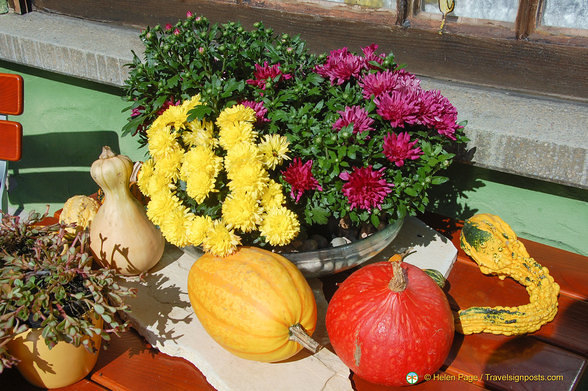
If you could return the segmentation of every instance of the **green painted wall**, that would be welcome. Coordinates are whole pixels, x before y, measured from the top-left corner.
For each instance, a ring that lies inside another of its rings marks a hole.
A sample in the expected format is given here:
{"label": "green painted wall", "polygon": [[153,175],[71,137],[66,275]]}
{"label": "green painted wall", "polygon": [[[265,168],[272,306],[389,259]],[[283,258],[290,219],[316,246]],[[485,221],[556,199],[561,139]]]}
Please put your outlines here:
{"label": "green painted wall", "polygon": [[[43,210],[48,203],[52,212],[60,208],[68,197],[77,194],[90,194],[98,188],[89,175],[89,167],[98,156],[103,145],[107,145],[135,160],[143,160],[144,150],[139,148],[137,140],[129,136],[121,138],[120,131],[126,120],[127,114],[121,112],[126,104],[121,98],[121,90],[40,71],[0,62],[0,72],[20,73],[23,77],[25,85],[25,104],[23,116],[10,118],[20,122],[24,128],[23,159],[16,163],[9,163],[10,185],[8,210]],[[588,191],[539,181],[460,164],[452,167],[448,174],[452,180],[438,188],[431,194],[432,204],[430,209],[451,217],[466,218],[476,213],[491,213],[499,215],[522,237],[588,256]]]}
{"label": "green painted wall", "polygon": [[109,145],[113,150],[126,155],[135,160],[141,160],[145,151],[139,150],[137,140],[131,137],[120,137],[120,131],[126,120],[126,114],[120,111],[126,106],[121,97],[121,90],[12,64],[0,62],[0,72],[20,74],[24,80],[24,111],[22,115],[8,118],[23,124],[23,153],[21,161],[8,163],[9,179],[8,207],[11,212],[34,209],[42,212],[49,203],[51,213],[59,208],[71,196],[78,194],[90,194],[99,189],[89,174],[90,165],[99,155],[103,145]]}

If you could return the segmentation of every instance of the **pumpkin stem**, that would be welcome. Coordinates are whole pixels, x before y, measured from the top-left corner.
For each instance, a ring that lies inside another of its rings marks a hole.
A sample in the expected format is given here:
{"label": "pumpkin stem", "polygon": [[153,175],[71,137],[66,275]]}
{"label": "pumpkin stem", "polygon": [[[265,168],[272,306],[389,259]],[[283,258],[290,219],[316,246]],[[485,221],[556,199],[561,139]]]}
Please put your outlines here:
{"label": "pumpkin stem", "polygon": [[395,261],[397,262],[391,262],[392,264],[394,275],[390,281],[388,285],[389,289],[395,292],[401,292],[405,290],[407,285],[407,278],[405,270],[401,266],[402,262]]}
{"label": "pumpkin stem", "polygon": [[103,146],[103,148],[101,154],[99,155],[99,159],[106,159],[111,158],[116,156],[116,155],[111,149],[109,146]]}
{"label": "pumpkin stem", "polygon": [[289,327],[289,340],[299,343],[302,346],[313,353],[317,353],[317,352],[324,347],[321,345],[310,336],[302,326],[299,322]]}

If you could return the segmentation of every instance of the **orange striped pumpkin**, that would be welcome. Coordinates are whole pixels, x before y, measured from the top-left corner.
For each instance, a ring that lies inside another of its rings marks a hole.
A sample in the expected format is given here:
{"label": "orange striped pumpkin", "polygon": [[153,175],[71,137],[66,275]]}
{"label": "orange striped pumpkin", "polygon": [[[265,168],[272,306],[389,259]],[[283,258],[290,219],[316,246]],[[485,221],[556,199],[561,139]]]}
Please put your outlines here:
{"label": "orange striped pumpkin", "polygon": [[256,247],[241,247],[233,254],[226,257],[219,257],[209,254],[203,254],[191,267],[188,278],[188,293],[192,307],[201,323],[210,336],[225,349],[238,356],[246,359],[265,362],[277,362],[291,357],[302,349],[302,345],[292,340],[293,328],[304,329],[310,336],[315,331],[317,317],[317,310],[314,295],[306,280],[297,267],[283,256]]}

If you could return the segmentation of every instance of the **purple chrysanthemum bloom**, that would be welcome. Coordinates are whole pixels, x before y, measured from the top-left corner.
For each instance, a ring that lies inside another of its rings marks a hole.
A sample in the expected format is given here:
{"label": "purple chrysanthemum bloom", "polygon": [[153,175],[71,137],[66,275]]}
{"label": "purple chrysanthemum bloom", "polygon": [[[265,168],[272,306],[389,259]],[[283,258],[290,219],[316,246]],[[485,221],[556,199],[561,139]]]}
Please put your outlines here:
{"label": "purple chrysanthemum bloom", "polygon": [[397,91],[416,91],[420,90],[420,81],[412,74],[403,70],[395,71],[385,70],[387,71],[372,73],[368,74],[361,78],[358,83],[363,90],[363,95],[365,99],[369,99],[372,95],[376,97],[386,92]]}
{"label": "purple chrysanthemum bloom", "polygon": [[393,132],[384,137],[383,148],[383,152],[386,157],[398,167],[402,167],[404,164],[406,159],[414,160],[419,158],[423,153],[420,147],[413,148],[418,141],[418,139],[410,142],[410,136],[407,132],[401,133],[397,135]]}
{"label": "purple chrysanthemum bloom", "polygon": [[374,99],[374,102],[377,107],[377,113],[384,119],[389,121],[392,127],[403,127],[407,124],[413,124],[418,123],[418,115],[420,111],[420,103],[418,92],[412,91],[396,91],[384,93]]}
{"label": "purple chrysanthemum bloom", "polygon": [[374,120],[368,116],[368,112],[360,106],[354,106],[352,107],[346,107],[344,111],[338,111],[341,117],[333,124],[333,129],[340,130],[348,125],[353,124],[353,134],[360,133],[366,131],[375,130],[370,126],[373,124]]}
{"label": "purple chrysanthemum bloom", "polygon": [[270,122],[270,120],[266,118],[267,110],[264,106],[263,102],[250,101],[246,100],[241,102],[242,105],[252,108],[255,112],[256,113],[257,123],[260,124],[268,122]]}
{"label": "purple chrysanthemum bloom", "polygon": [[300,158],[296,157],[286,170],[282,171],[283,178],[291,187],[291,196],[297,203],[306,190],[317,190],[322,191],[322,188],[311,173],[313,161],[309,160],[303,164]]}
{"label": "purple chrysanthemum bloom", "polygon": [[447,98],[442,95],[439,90],[433,90],[429,91],[424,91],[420,93],[421,109],[419,116],[419,122],[428,127],[436,129],[438,133],[447,137],[455,141],[455,133],[459,126],[457,123],[457,119],[458,115],[457,110],[450,102]]}
{"label": "purple chrysanthemum bloom", "polygon": [[246,80],[246,84],[254,85],[264,90],[265,90],[267,80],[273,80],[279,76],[279,80],[278,81],[290,79],[292,76],[289,74],[283,74],[280,68],[280,63],[275,64],[270,66],[266,60],[263,65],[255,64],[255,70],[254,75],[255,79],[250,79]]}
{"label": "purple chrysanthemum bloom", "polygon": [[353,54],[345,47],[344,48],[331,51],[324,64],[316,66],[314,71],[318,74],[331,80],[331,85],[340,85],[352,77],[359,78],[360,73],[365,67],[365,59]]}
{"label": "purple chrysanthemum bloom", "polygon": [[372,44],[368,46],[363,48],[362,49],[365,59],[366,67],[370,69],[379,69],[369,64],[370,61],[373,61],[379,63],[377,64],[382,64],[386,56],[385,54],[376,55],[375,53],[378,48],[378,44]]}
{"label": "purple chrysanthemum bloom", "polygon": [[388,193],[392,191],[393,184],[387,183],[383,176],[384,167],[378,170],[373,170],[371,165],[363,168],[355,168],[351,173],[343,172],[338,176],[343,180],[347,182],[342,187],[343,194],[347,197],[351,209],[356,209],[370,210],[374,208],[381,209],[381,205]]}

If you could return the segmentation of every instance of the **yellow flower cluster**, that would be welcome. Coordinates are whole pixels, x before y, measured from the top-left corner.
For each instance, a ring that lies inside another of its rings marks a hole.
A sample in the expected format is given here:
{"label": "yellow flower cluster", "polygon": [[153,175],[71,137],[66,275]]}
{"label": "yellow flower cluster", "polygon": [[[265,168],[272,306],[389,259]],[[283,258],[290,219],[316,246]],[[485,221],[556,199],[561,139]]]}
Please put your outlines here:
{"label": "yellow flower cluster", "polygon": [[[150,157],[142,166],[138,179],[139,188],[150,200],[147,206],[147,215],[154,224],[158,225],[168,242],[180,247],[191,245],[200,246],[207,252],[220,256],[230,255],[242,243],[239,234],[257,231],[270,244],[276,246],[286,245],[296,237],[300,228],[296,215],[286,207],[281,185],[271,178],[268,170],[273,170],[287,158],[288,144],[286,137],[275,135],[266,135],[261,141],[254,127],[256,119],[254,110],[242,105],[236,105],[222,111],[214,123],[204,120],[195,120],[188,122],[189,111],[202,103],[197,95],[182,104],[170,107],[154,121],[147,132],[148,146]],[[216,219],[198,214],[184,203],[178,194],[180,190],[198,205],[213,200],[223,191],[227,194],[219,198],[221,205],[221,218]],[[219,179],[227,177],[226,184]]]}

